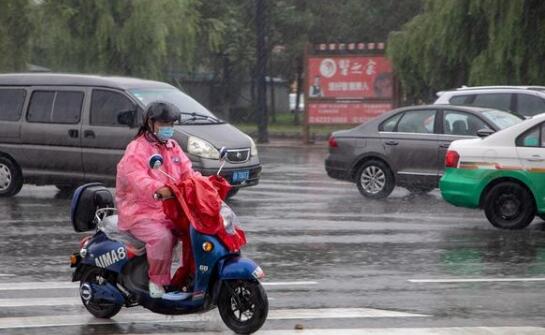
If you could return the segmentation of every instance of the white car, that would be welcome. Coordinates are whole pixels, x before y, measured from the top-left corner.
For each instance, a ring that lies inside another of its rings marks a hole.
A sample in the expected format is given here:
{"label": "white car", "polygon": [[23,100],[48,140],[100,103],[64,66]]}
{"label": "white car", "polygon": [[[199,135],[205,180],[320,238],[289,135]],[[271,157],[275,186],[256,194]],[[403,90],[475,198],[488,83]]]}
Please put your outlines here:
{"label": "white car", "polygon": [[486,107],[508,111],[528,118],[538,114],[545,113],[545,86],[479,86],[477,87],[463,87],[453,90],[437,92],[438,99],[433,104],[467,105],[472,106]]}
{"label": "white car", "polygon": [[510,127],[497,132],[485,138],[460,140],[452,142],[448,149],[445,159],[446,170],[440,181],[440,187],[443,198],[450,203],[458,206],[484,209],[487,218],[494,226],[505,229],[521,229],[529,225],[536,215],[545,220],[545,115],[539,115]]}

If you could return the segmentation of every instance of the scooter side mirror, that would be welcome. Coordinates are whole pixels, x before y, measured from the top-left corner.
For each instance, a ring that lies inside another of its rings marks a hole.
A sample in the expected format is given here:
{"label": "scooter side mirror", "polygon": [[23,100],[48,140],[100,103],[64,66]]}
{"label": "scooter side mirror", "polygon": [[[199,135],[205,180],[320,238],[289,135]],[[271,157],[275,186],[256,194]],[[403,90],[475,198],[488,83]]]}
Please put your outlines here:
{"label": "scooter side mirror", "polygon": [[158,169],[162,166],[163,162],[163,157],[159,154],[155,154],[151,156],[149,160],[149,165],[151,169]]}
{"label": "scooter side mirror", "polygon": [[219,150],[219,159],[221,160],[225,160],[226,157],[228,152],[228,150],[225,146],[223,147]]}

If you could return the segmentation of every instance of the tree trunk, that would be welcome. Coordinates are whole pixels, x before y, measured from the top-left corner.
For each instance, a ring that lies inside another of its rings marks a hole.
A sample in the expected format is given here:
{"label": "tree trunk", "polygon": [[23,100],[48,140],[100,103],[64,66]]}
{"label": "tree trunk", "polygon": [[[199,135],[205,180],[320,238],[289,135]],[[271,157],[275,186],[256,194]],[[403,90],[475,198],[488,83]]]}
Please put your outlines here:
{"label": "tree trunk", "polygon": [[270,106],[272,122],[276,124],[276,114],[275,93],[275,84],[273,76],[272,62],[272,58],[270,61],[270,69],[269,74],[270,74],[269,78],[270,92]]}

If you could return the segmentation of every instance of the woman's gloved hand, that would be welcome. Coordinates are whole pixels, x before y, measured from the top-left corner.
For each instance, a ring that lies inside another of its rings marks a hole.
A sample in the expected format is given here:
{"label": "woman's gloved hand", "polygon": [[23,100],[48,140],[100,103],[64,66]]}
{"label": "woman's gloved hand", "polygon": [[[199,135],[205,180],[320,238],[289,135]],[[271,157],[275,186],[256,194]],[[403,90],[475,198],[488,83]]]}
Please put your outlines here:
{"label": "woman's gloved hand", "polygon": [[169,187],[165,186],[160,188],[154,193],[154,198],[157,200],[164,199],[168,199],[173,197],[174,195],[172,191]]}

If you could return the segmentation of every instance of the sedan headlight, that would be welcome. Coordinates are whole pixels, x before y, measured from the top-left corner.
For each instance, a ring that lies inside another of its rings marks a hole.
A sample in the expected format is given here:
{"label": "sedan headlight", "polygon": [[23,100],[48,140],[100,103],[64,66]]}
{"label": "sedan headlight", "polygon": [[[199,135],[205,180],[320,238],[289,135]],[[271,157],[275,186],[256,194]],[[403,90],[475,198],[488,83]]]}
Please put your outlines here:
{"label": "sedan headlight", "polygon": [[188,140],[188,153],[197,156],[204,158],[211,159],[219,159],[219,153],[217,149],[205,140],[192,136],[190,136]]}
{"label": "sedan headlight", "polygon": [[249,136],[247,136],[250,142],[251,150],[251,155],[252,157],[257,156],[258,152],[257,147],[253,139]]}

